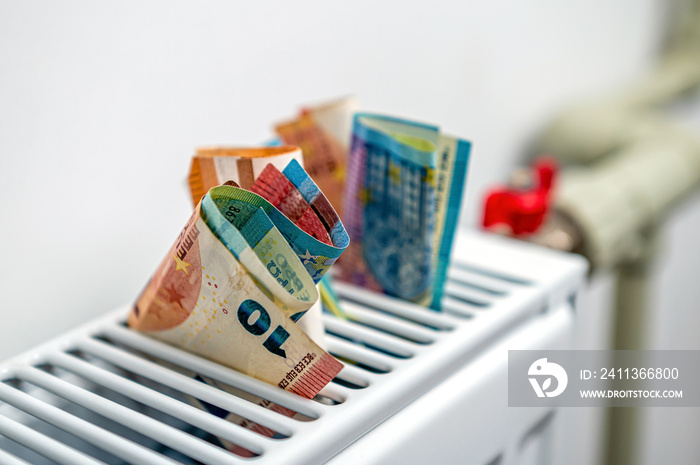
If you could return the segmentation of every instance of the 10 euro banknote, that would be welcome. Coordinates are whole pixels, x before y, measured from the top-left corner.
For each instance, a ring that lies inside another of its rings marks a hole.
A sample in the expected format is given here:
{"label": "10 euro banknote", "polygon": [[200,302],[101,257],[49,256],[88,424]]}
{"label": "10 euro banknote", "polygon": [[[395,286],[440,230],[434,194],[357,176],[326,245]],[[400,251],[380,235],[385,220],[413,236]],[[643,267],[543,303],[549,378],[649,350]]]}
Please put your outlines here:
{"label": "10 euro banknote", "polygon": [[[329,244],[316,239],[261,196],[235,186],[225,185],[210,189],[198,204],[193,215],[136,303],[128,321],[130,327],[143,331],[157,338],[199,354],[267,382],[309,398],[317,394],[341,369],[342,365],[309,338],[295,323],[318,299],[317,282],[347,246],[347,236],[341,222],[331,231]],[[291,161],[290,169],[304,172],[296,161]]]}

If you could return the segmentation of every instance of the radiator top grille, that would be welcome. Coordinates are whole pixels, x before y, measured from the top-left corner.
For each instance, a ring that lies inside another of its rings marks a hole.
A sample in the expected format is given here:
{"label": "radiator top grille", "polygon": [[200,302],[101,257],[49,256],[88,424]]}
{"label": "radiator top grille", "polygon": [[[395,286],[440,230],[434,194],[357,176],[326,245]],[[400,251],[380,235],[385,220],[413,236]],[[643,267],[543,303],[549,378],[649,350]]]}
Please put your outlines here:
{"label": "radiator top grille", "polygon": [[[251,462],[297,464],[322,463],[421,394],[435,386],[482,347],[520,321],[547,310],[553,299],[568,298],[583,278],[584,265],[580,261],[556,254],[541,260],[542,251],[472,233],[463,242],[467,244],[451,266],[441,314],[339,283],[337,290],[350,321],[324,314],[328,351],[346,365],[336,378],[313,400],[307,400],[209,361],[132,331],[123,325],[127,310],[122,309],[0,366],[0,464],[39,464],[234,464]],[[231,412],[275,433],[271,438],[223,419]],[[246,449],[252,458],[228,452],[219,438]],[[533,272],[532,264],[544,261],[539,272]],[[194,407],[188,399],[195,398],[203,408]],[[566,290],[555,295],[553,288]]]}

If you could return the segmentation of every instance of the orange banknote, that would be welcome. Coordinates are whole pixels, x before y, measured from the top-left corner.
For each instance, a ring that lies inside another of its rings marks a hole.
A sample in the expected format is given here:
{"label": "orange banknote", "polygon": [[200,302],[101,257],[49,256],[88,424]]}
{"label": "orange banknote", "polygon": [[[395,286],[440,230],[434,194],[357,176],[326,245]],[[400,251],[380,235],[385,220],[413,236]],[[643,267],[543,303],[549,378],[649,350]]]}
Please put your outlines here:
{"label": "orange banknote", "polygon": [[276,125],[275,131],[283,143],[298,146],[302,149],[305,169],[324,193],[338,214],[342,214],[342,208],[346,159],[352,124],[352,115],[356,106],[354,98],[347,98],[317,106],[305,108],[297,118]]}
{"label": "orange banknote", "polygon": [[233,180],[244,189],[250,189],[254,182],[267,165],[271,164],[280,170],[284,169],[292,159],[296,160],[304,167],[301,148],[293,146],[280,146],[276,147],[257,147],[253,148],[233,147],[210,147],[198,148],[192,160],[189,176],[189,184],[194,206],[198,203],[208,190],[229,180]]}

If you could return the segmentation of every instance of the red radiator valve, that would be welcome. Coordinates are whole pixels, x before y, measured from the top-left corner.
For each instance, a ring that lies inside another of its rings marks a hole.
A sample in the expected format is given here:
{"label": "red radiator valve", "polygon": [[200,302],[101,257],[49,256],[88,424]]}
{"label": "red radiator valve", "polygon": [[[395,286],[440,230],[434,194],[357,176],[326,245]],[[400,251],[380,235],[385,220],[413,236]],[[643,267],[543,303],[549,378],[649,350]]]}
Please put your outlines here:
{"label": "red radiator valve", "polygon": [[535,233],[545,221],[550,210],[553,189],[558,169],[557,162],[553,158],[543,157],[536,160],[531,169],[516,172],[513,180],[509,186],[496,188],[489,193],[486,198],[483,221],[484,229],[494,230],[506,227],[513,236],[522,236]]}

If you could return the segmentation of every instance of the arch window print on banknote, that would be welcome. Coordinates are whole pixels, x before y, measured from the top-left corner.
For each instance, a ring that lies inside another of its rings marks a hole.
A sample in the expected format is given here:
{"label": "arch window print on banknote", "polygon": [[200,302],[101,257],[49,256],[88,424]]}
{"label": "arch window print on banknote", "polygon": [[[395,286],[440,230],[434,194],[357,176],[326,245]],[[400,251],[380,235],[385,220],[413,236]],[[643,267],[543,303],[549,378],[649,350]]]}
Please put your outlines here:
{"label": "arch window print on banknote", "polygon": [[354,116],[352,140],[347,168],[344,205],[344,220],[352,241],[341,263],[340,278],[349,282],[415,302],[439,310],[448,265],[463,192],[471,144],[464,140],[442,134],[438,127],[392,117],[361,113]]}

